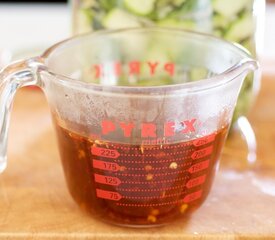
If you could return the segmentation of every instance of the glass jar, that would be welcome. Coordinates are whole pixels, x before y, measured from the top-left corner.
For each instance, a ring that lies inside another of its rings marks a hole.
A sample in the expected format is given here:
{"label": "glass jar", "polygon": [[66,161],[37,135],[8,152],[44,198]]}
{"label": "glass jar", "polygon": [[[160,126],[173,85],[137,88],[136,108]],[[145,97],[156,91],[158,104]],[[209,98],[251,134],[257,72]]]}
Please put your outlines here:
{"label": "glass jar", "polygon": [[[230,1],[226,0],[72,0],[73,14],[73,33],[76,34],[87,32],[92,30],[151,26],[155,25],[165,27],[173,27],[209,33],[233,42],[240,44],[250,51],[253,56],[257,58],[257,54],[262,47],[263,39],[263,21],[265,9],[265,0],[234,0]],[[246,115],[253,102],[254,97],[257,93],[260,85],[260,76],[251,74],[245,79],[237,105],[233,121],[240,116]],[[195,79],[207,77],[205,71],[198,69],[194,69],[190,75]]]}

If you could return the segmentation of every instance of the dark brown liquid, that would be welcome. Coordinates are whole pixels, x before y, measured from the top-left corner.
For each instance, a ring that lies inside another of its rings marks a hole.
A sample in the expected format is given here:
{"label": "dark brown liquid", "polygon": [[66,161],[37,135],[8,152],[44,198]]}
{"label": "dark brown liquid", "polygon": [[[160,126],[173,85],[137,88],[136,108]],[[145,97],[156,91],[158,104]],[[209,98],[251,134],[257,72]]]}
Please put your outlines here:
{"label": "dark brown liquid", "polygon": [[144,146],[106,142],[81,136],[61,127],[56,125],[61,157],[68,186],[73,197],[80,206],[97,217],[115,224],[128,225],[157,225],[167,223],[179,218],[186,217],[189,213],[198,208],[208,195],[216,169],[216,165],[226,136],[227,128],[222,129],[208,136],[191,141],[172,144],[158,145],[148,145]]}

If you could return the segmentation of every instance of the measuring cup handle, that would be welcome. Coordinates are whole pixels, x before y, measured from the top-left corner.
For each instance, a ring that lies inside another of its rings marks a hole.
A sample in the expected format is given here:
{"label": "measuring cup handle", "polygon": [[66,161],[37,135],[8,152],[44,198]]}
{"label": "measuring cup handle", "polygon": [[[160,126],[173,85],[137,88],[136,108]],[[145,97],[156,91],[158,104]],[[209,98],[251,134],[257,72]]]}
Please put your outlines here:
{"label": "measuring cup handle", "polygon": [[7,163],[7,151],[8,133],[10,118],[10,114],[14,97],[17,90],[22,87],[32,85],[39,86],[39,80],[36,73],[39,67],[43,65],[41,59],[38,57],[12,63],[2,70],[0,72],[0,173],[3,172],[6,167]]}

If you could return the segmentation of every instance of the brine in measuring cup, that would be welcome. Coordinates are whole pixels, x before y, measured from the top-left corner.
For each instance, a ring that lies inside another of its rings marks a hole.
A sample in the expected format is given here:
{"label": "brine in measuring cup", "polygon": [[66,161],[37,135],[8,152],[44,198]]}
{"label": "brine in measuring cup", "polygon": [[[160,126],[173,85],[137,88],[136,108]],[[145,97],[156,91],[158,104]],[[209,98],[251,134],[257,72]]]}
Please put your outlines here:
{"label": "brine in measuring cup", "polygon": [[[72,196],[81,207],[93,215],[112,223],[120,225],[139,225],[143,226],[150,225],[161,225],[182,218],[186,218],[189,214],[200,206],[207,196],[210,190],[220,154],[226,136],[228,125],[203,137],[196,137],[191,140],[172,143],[161,141],[150,144],[128,144],[116,142],[109,142],[70,131],[56,121],[56,127],[63,166],[69,190]],[[153,127],[151,122],[148,126],[144,125],[141,131],[150,132]],[[86,128],[82,126],[73,126],[81,132]]]}

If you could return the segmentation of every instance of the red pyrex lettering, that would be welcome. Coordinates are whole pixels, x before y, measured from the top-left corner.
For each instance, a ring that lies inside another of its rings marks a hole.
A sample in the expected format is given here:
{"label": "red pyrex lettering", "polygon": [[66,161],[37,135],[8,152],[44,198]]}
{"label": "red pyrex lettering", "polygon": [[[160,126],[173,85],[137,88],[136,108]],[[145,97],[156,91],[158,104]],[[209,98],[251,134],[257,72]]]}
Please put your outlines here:
{"label": "red pyrex lettering", "polygon": [[[157,136],[157,125],[154,123],[143,123],[137,126],[133,123],[120,122],[118,123],[115,122],[110,120],[103,120],[101,123],[101,132],[103,135],[107,135],[115,132],[116,131],[120,131],[123,133],[124,137],[130,138],[132,136],[133,132],[134,131],[138,129],[140,131],[141,137],[146,138],[156,138]],[[196,119],[193,119],[189,120],[185,120],[181,122],[182,129],[178,133],[184,134],[191,133],[196,131],[195,125],[196,121]],[[175,127],[175,122],[169,121],[171,122],[166,122],[162,127],[163,136],[166,137],[174,136],[176,134]],[[211,137],[210,140],[204,140],[210,142]],[[202,143],[197,143],[200,144]]]}
{"label": "red pyrex lettering", "polygon": [[91,69],[94,73],[94,77],[97,78],[103,77],[109,74],[113,74],[117,77],[121,76],[123,74],[134,75],[139,76],[141,72],[141,69],[147,69],[150,75],[153,76],[160,72],[165,73],[172,77],[175,73],[175,64],[171,62],[161,63],[158,61],[150,61],[144,62],[136,61],[132,61],[127,64],[124,64],[124,65],[120,62],[113,62],[106,64],[100,64],[92,65]]}

